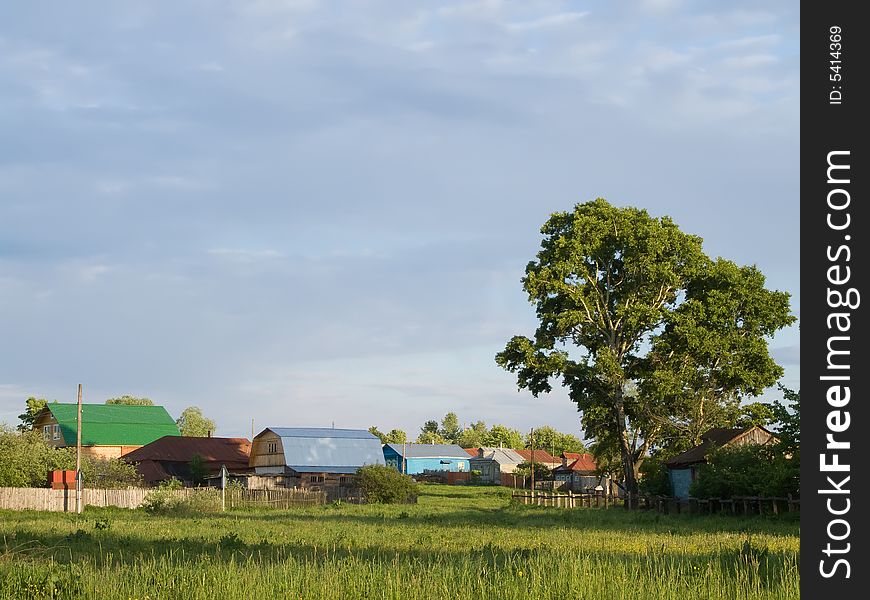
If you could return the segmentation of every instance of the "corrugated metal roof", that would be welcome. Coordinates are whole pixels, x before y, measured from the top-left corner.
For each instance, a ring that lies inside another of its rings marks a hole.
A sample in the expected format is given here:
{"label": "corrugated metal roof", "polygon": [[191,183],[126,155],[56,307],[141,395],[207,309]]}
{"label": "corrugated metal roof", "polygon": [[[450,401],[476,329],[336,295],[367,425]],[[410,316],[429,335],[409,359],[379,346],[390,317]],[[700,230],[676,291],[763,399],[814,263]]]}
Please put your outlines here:
{"label": "corrugated metal roof", "polygon": [[[391,443],[386,445],[390,447],[397,453],[405,458],[444,458],[469,459],[469,454],[457,444],[399,444]],[[405,449],[405,453],[403,456],[403,445]]]}
{"label": "corrugated metal roof", "polygon": [[[142,406],[94,404],[82,403],[82,444],[87,446],[102,445],[130,445],[137,446],[147,444],[165,435],[180,435],[180,430],[163,406]],[[77,404],[50,402],[46,406],[58,422],[66,445],[75,444],[77,431]]]}
{"label": "corrugated metal roof", "polygon": [[321,473],[344,474],[355,474],[359,468],[358,466],[345,467],[339,466],[296,466],[290,468],[297,473]]}
{"label": "corrugated metal roof", "polygon": [[372,464],[385,465],[380,439],[366,430],[319,428],[267,428],[271,431],[280,436],[285,456],[285,465],[294,469],[317,467],[320,471],[337,472],[332,468],[351,468],[355,469],[363,465]]}
{"label": "corrugated metal roof", "polygon": [[251,445],[250,441],[245,438],[199,437],[164,436],[125,455],[124,460],[128,462],[136,462],[146,460],[185,462],[191,461],[196,454],[204,460],[208,462],[239,463],[248,463]]}
{"label": "corrugated metal roof", "polygon": [[517,465],[524,462],[524,458],[517,451],[507,448],[484,447],[480,448],[484,451],[483,459],[493,460],[500,465],[507,465],[512,464]]}
{"label": "corrugated metal roof", "polygon": [[735,439],[757,427],[769,434],[768,430],[759,426],[754,426],[743,428],[712,428],[701,435],[702,443],[692,448],[665,461],[665,464],[670,467],[684,466],[706,461],[707,454],[714,448],[728,445],[734,441]]}
{"label": "corrugated metal roof", "polygon": [[316,438],[332,438],[355,439],[379,439],[369,431],[357,429],[314,428],[274,427],[267,428],[281,437]]}

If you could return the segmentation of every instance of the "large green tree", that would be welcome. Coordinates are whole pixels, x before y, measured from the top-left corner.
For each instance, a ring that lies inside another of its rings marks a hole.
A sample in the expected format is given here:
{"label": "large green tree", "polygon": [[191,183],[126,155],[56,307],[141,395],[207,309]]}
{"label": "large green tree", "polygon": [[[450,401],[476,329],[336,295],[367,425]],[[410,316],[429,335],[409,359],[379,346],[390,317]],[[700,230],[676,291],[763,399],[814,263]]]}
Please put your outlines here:
{"label": "large green tree", "polygon": [[584,444],[579,438],[573,435],[560,432],[550,426],[542,426],[542,427],[534,429],[533,440],[531,432],[525,436],[525,448],[531,448],[533,443],[535,448],[544,450],[557,457],[564,452],[569,452],[582,453],[586,451]]}
{"label": "large green tree", "polygon": [[462,448],[478,448],[485,445],[486,438],[488,433],[488,429],[484,421],[480,420],[473,423],[468,427],[462,430],[459,435],[457,442]]}
{"label": "large green tree", "polygon": [[[752,294],[721,288],[748,275],[723,263],[719,266],[704,255],[699,237],[682,232],[669,217],[654,218],[642,209],[614,207],[602,199],[576,205],[572,212],[554,213],[541,229],[543,240],[535,261],[528,263],[522,283],[540,323],[533,339],[516,335],[496,357],[497,364],[517,375],[517,385],[537,395],[551,391],[552,380],[559,377],[580,411],[586,439],[595,438],[601,448],[613,448],[619,457],[625,488],[636,493],[638,472],[651,446],[687,412],[677,401],[692,405],[688,394],[679,394],[662,370],[676,372],[680,360],[687,361],[694,389],[703,389],[704,372],[717,350],[694,356],[692,344],[676,344],[678,325],[696,323],[699,340],[718,333],[716,320],[702,310],[723,311],[736,299],[744,321],[754,317]],[[737,334],[758,356],[767,354],[766,334],[772,329],[757,325]],[[737,378],[723,378],[709,404],[756,389]],[[665,352],[665,343],[675,344]]]}
{"label": "large green tree", "polygon": [[394,428],[389,431],[384,437],[384,443],[402,444],[407,442],[407,436],[406,432],[398,428]]}
{"label": "large green tree", "polygon": [[214,421],[204,416],[201,409],[195,406],[192,406],[185,409],[176,421],[182,436],[191,437],[204,437],[208,436],[210,432],[214,433],[216,426]]}
{"label": "large green tree", "polygon": [[524,448],[524,442],[522,433],[518,430],[501,425],[494,425],[487,433],[484,439],[484,446],[520,449]]}
{"label": "large green tree", "polygon": [[26,401],[26,408],[25,412],[19,415],[20,424],[17,427],[18,430],[23,432],[32,430],[38,414],[46,407],[47,401],[43,398],[29,397]]}
{"label": "large green tree", "polygon": [[136,397],[128,395],[123,395],[123,396],[107,399],[104,404],[113,405],[122,405],[145,406],[153,406],[154,402],[150,399],[145,397]]}
{"label": "large green tree", "polygon": [[441,421],[440,435],[450,443],[456,443],[462,430],[457,414],[453,412],[448,412]]}

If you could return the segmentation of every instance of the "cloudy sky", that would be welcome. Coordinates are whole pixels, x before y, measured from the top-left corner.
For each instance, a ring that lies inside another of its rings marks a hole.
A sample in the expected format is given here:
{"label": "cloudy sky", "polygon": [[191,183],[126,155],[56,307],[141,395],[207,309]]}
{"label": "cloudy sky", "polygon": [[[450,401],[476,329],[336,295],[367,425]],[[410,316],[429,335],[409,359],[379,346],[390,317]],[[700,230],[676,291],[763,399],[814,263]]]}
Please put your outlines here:
{"label": "cloudy sky", "polygon": [[[533,333],[535,318],[518,281],[540,242],[539,228],[549,214],[598,197],[673,217],[685,231],[703,236],[707,253],[760,266],[772,287],[790,292],[799,316],[798,114],[798,8],[796,2],[578,1],[337,2],[312,0],[117,2],[30,2],[0,3],[0,421],[15,422],[28,395],[73,402],[79,381],[90,403],[123,394],[149,396],[175,415],[195,404],[216,420],[221,435],[248,435],[267,426],[401,427],[415,434],[423,420],[455,410],[463,421],[482,419],[523,429],[546,423],[579,434],[576,410],[561,391],[540,400],[516,391],[515,380],[492,359],[511,335]],[[798,387],[798,330],[793,326],[770,342],[791,387]]]}

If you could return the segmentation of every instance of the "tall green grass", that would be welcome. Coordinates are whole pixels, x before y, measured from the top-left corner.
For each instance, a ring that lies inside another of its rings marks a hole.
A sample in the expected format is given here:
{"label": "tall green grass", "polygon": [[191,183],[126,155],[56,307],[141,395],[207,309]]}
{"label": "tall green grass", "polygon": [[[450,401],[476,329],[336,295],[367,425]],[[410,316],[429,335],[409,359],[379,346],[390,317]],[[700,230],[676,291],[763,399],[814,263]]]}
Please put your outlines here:
{"label": "tall green grass", "polygon": [[382,506],[335,505],[284,511],[253,511],[184,517],[150,516],[140,511],[93,509],[80,516],[52,513],[0,512],[0,592],[1,598],[310,598],[314,599],[357,598],[409,599],[446,598],[512,599],[516,598],[681,599],[799,598],[798,527],[796,520],[675,515],[607,510],[512,506],[502,489],[425,486],[418,505]]}

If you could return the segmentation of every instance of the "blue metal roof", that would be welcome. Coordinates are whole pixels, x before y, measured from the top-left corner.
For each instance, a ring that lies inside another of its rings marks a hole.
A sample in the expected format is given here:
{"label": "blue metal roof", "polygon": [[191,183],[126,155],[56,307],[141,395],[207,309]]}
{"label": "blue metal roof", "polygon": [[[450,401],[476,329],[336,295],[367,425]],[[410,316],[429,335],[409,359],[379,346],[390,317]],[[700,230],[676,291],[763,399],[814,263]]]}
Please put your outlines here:
{"label": "blue metal roof", "polygon": [[290,466],[291,469],[299,473],[322,473],[345,474],[355,474],[360,467],[330,466]]}
{"label": "blue metal roof", "polygon": [[370,439],[380,439],[367,430],[353,429],[317,428],[276,427],[267,428],[281,437],[320,438]]}
{"label": "blue metal roof", "polygon": [[285,457],[285,465],[299,472],[342,472],[334,469],[350,469],[352,473],[361,466],[369,464],[385,465],[380,439],[366,430],[322,428],[267,428],[271,431],[280,436]]}
{"label": "blue metal roof", "polygon": [[452,444],[416,444],[418,443],[406,444],[391,443],[386,445],[395,451],[399,456],[403,456],[403,445],[404,447],[404,458],[446,458],[463,459],[467,460],[471,458],[469,454],[462,448],[458,445]]}

